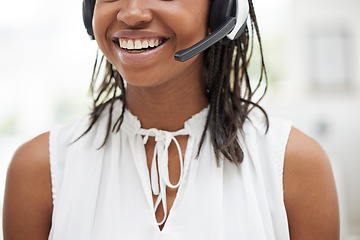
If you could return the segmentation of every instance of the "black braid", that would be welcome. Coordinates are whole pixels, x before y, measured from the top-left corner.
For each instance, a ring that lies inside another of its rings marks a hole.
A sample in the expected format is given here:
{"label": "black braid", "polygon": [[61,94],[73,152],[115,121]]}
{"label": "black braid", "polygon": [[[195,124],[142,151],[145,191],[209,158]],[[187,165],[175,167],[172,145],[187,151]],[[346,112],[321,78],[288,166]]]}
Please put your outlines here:
{"label": "black braid", "polygon": [[[238,164],[242,162],[244,155],[238,140],[238,134],[242,129],[244,123],[247,118],[250,111],[255,107],[259,108],[265,116],[267,127],[269,123],[266,112],[258,104],[265,94],[267,87],[267,79],[261,42],[258,26],[256,22],[256,18],[251,0],[249,0],[250,11],[251,35],[247,27],[240,38],[225,45],[218,43],[205,52],[204,65],[207,73],[204,77],[205,85],[209,94],[210,109],[205,128],[200,142],[200,146],[198,150],[198,156],[204,140],[206,131],[209,130],[211,140],[217,160],[219,160],[220,152],[228,161]],[[260,47],[261,65],[260,78],[254,91],[252,88],[248,72],[248,68],[253,52],[254,35],[254,27]],[[253,102],[252,98],[261,85],[265,76],[265,84],[264,92],[258,101]],[[217,67],[222,63],[221,69]]]}

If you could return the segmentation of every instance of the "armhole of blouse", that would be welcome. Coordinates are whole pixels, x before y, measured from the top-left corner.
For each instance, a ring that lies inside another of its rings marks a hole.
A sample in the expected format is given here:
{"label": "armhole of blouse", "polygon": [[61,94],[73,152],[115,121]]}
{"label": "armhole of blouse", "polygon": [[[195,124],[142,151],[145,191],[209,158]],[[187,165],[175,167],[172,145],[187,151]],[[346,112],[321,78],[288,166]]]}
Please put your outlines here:
{"label": "armhole of blouse", "polygon": [[280,184],[282,195],[283,196],[284,195],[283,186],[283,176],[284,170],[285,154],[289,138],[291,129],[292,129],[292,123],[288,121],[284,121],[283,123],[283,127],[281,133],[279,145],[277,161],[278,161],[277,166],[278,173]]}
{"label": "armhole of blouse", "polygon": [[56,161],[57,155],[57,132],[58,132],[57,128],[55,128],[51,130],[49,136],[49,156],[50,166],[51,178],[52,190],[52,194],[53,206],[55,203],[56,198],[57,200],[57,174],[56,167],[57,159]]}

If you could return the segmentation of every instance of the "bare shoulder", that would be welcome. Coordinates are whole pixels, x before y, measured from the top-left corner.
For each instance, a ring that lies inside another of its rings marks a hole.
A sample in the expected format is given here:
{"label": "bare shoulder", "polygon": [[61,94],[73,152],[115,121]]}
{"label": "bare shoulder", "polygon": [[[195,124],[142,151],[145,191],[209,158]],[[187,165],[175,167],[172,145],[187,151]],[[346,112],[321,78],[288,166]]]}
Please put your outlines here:
{"label": "bare shoulder", "polygon": [[20,146],[15,153],[8,169],[6,183],[3,216],[4,240],[19,239],[47,239],[51,224],[52,206],[52,198],[49,155],[49,133],[45,133]]}
{"label": "bare shoulder", "polygon": [[329,160],[325,152],[317,142],[294,127],[291,131],[285,155],[284,172],[284,193],[285,205],[288,217],[291,240],[305,239],[310,240],[314,239],[319,240],[332,240],[339,239],[339,213],[337,196],[335,184]]}

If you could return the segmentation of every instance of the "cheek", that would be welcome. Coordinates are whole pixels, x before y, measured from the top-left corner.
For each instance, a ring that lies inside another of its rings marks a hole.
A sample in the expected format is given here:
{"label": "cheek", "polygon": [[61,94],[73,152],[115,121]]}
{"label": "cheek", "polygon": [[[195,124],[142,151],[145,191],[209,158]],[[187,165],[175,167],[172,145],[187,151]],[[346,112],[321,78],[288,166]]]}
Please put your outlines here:
{"label": "cheek", "polygon": [[92,21],[92,24],[95,37],[98,38],[101,34],[105,25],[105,19],[103,17],[104,14],[102,14],[101,9],[101,7],[97,7],[97,5],[95,5],[94,13]]}
{"label": "cheek", "polygon": [[206,36],[208,27],[208,13],[205,7],[205,9],[195,11],[193,10],[183,15],[177,19],[178,23],[176,24],[178,27],[177,37],[180,42],[184,44],[180,44],[182,45],[192,45],[204,38]]}
{"label": "cheek", "polygon": [[109,26],[110,26],[113,19],[114,14],[115,14],[113,10],[112,9],[108,9],[108,7],[100,5],[95,5],[93,20],[93,28],[95,39],[98,43],[99,47],[103,52],[107,52],[106,47],[108,39],[107,38],[107,33]]}

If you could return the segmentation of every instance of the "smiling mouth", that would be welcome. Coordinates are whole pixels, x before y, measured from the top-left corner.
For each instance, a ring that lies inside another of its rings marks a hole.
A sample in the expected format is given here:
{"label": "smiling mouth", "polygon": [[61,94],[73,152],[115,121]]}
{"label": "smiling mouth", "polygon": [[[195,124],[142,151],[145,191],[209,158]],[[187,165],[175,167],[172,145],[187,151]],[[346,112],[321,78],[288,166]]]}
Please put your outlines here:
{"label": "smiling mouth", "polygon": [[118,46],[119,47],[124,50],[131,53],[139,53],[155,49],[163,44],[168,39],[163,38],[159,38],[139,39],[131,39],[121,38],[116,41],[114,41]]}

